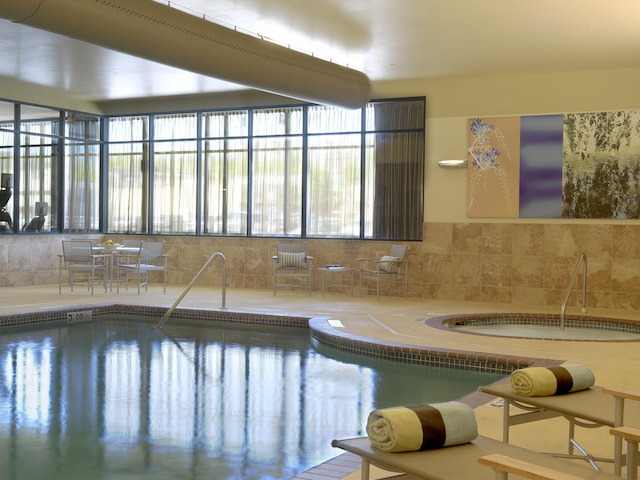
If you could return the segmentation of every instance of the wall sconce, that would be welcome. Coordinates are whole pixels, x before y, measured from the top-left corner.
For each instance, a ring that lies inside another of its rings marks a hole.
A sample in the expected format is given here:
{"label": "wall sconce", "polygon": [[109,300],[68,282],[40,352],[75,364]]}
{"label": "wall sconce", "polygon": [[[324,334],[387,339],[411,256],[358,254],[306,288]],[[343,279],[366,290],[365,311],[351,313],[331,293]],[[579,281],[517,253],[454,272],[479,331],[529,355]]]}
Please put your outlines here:
{"label": "wall sconce", "polygon": [[447,160],[442,160],[438,161],[438,163],[439,167],[444,168],[467,168],[467,160],[459,159],[445,159]]}

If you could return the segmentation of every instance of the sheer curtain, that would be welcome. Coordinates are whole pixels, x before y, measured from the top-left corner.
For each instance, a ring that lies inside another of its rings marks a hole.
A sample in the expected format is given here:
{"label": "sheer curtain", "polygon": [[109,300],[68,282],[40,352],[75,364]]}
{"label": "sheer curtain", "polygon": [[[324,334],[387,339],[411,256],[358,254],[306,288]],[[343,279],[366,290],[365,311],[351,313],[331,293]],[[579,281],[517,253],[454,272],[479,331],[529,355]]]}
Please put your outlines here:
{"label": "sheer curtain", "polygon": [[[359,237],[360,225],[362,157],[361,110],[346,110],[333,107],[309,107],[309,132],[307,162],[308,201],[307,210],[307,235],[314,236]],[[314,135],[321,131],[324,135]]]}
{"label": "sheer curtain", "polygon": [[360,229],[361,179],[361,135],[329,135],[331,136],[310,137],[308,153],[308,203],[307,232],[309,236],[326,236],[357,237]]}
{"label": "sheer curtain", "polygon": [[148,222],[147,213],[148,205],[149,175],[148,171],[149,159],[148,155],[149,147],[149,118],[145,116],[139,117],[121,117],[109,119],[108,172],[108,231],[124,233],[143,233],[147,231]]}
{"label": "sheer curtain", "polygon": [[153,233],[196,233],[197,179],[197,114],[161,115],[154,117],[153,170]]}
{"label": "sheer curtain", "polygon": [[[58,135],[59,129],[59,119],[39,121],[23,122],[20,130],[28,132],[21,135],[20,162],[21,175],[20,180],[20,217],[23,222],[23,228],[27,227],[31,219],[36,216],[36,202],[43,202],[48,204],[49,211],[48,220],[40,230],[50,230],[56,223],[54,198],[52,194],[57,178],[58,156],[60,139]],[[65,226],[69,220],[65,219]]]}
{"label": "sheer curtain", "polygon": [[98,118],[86,117],[68,116],[66,122],[65,165],[65,230],[71,232],[83,232],[98,231],[100,215],[99,207],[100,185],[100,166],[99,149],[100,124]]}
{"label": "sheer curtain", "polygon": [[302,151],[302,108],[261,109],[255,112],[253,124],[252,165],[252,235],[301,235],[302,227],[302,190],[303,186],[302,175],[303,158]]}
{"label": "sheer curtain", "polygon": [[202,136],[207,139],[202,142],[203,163],[202,174],[202,234],[223,234],[239,235],[247,233],[248,161],[248,111],[210,112],[203,114],[203,131]]}

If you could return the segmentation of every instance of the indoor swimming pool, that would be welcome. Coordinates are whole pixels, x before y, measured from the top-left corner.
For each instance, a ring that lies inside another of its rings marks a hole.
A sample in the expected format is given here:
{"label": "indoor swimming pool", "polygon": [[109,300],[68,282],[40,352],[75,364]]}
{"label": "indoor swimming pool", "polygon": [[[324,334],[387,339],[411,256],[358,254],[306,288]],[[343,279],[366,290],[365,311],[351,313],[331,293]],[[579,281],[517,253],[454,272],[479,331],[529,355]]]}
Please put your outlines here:
{"label": "indoor swimming pool", "polygon": [[322,348],[320,353],[313,346],[307,329],[222,324],[211,326],[169,324],[160,330],[137,317],[102,318],[52,327],[8,329],[0,338],[0,468],[6,480],[141,479],[287,479],[341,453],[330,446],[331,439],[362,435],[368,413],[374,408],[402,404],[443,401],[459,398],[501,377],[497,374],[397,363]]}

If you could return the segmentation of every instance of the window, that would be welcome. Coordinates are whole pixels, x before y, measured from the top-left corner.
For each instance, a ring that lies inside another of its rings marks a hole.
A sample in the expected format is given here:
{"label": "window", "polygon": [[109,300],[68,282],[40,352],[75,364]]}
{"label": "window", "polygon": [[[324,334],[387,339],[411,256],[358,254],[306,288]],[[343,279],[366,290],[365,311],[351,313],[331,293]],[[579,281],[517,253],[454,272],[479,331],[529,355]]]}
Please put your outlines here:
{"label": "window", "polygon": [[[423,216],[424,99],[407,99],[371,103],[362,109],[350,110],[324,106],[296,106],[150,116],[153,134],[148,146],[149,158],[148,172],[144,171],[146,156],[144,146],[151,136],[142,132],[136,139],[121,138],[117,130],[138,121],[137,117],[111,118],[109,142],[109,179],[118,185],[109,186],[110,196],[109,231],[219,235],[359,238],[421,240]],[[154,178],[149,187],[152,193],[145,193],[145,178],[127,183],[132,167],[122,168],[121,163],[140,164],[143,174]],[[124,199],[136,198],[144,196],[134,204],[120,205]],[[145,218],[152,208],[154,220],[147,226]],[[147,207],[146,195],[154,200]],[[131,151],[120,151],[125,146]]]}
{"label": "window", "polygon": [[195,234],[196,228],[197,182],[197,118],[195,114],[179,114],[154,116],[154,140],[152,147],[153,157],[151,162],[153,198],[153,233]]}
{"label": "window", "polygon": [[[0,166],[3,174],[11,176],[11,198],[1,217],[0,231],[48,232],[53,231],[84,232],[100,232],[100,186],[101,120],[99,116],[55,110],[36,106],[0,102]],[[15,201],[18,205],[16,215]]]}
{"label": "window", "polygon": [[64,230],[70,232],[94,232],[99,231],[100,225],[100,122],[98,118],[84,115],[67,114],[65,121],[66,134],[65,139],[65,196],[64,200],[65,218]]}
{"label": "window", "polygon": [[[0,169],[7,175],[13,175],[13,192],[0,220],[0,231],[48,231],[277,237],[418,240],[422,239],[425,111],[425,98],[373,101],[361,109],[350,110],[327,106],[307,105],[103,117],[0,101]],[[8,227],[5,213],[18,213],[18,223]]]}
{"label": "window", "polygon": [[[59,200],[57,183],[61,161],[63,155],[60,112],[44,108],[29,106],[23,106],[20,110],[19,136],[20,146],[19,151],[20,181],[15,183],[19,205],[19,227],[24,231],[34,231],[39,232],[57,230],[57,209]],[[36,211],[36,203],[40,205],[47,204],[47,215],[42,215],[42,210]]]}
{"label": "window", "polygon": [[202,129],[202,194],[202,234],[243,235],[247,233],[248,160],[248,132],[249,114],[245,109],[241,111],[209,112],[203,114]]}
{"label": "window", "polygon": [[14,139],[15,135],[13,119],[14,115],[14,104],[7,102],[0,102],[0,177],[1,181],[0,186],[0,233],[12,231],[14,220],[14,210],[15,198],[13,194],[14,188]]}
{"label": "window", "polygon": [[368,212],[372,228],[371,237],[377,239],[396,239],[417,240],[422,238],[423,214],[424,140],[424,101],[382,101],[369,104],[366,108],[372,111],[366,116],[369,148],[367,152],[371,156],[369,169],[374,171],[367,175],[368,189],[371,193],[371,200],[367,205],[372,208]]}
{"label": "window", "polygon": [[108,185],[107,192],[108,216],[108,227],[110,232],[127,233],[146,232],[148,227],[148,204],[149,182],[148,168],[149,162],[149,118],[144,116],[113,118],[109,120],[107,152],[108,164]]}
{"label": "window", "polygon": [[253,235],[286,236],[302,236],[303,186],[303,110],[300,106],[295,108],[263,109],[255,111],[253,117],[252,168],[251,226]]}

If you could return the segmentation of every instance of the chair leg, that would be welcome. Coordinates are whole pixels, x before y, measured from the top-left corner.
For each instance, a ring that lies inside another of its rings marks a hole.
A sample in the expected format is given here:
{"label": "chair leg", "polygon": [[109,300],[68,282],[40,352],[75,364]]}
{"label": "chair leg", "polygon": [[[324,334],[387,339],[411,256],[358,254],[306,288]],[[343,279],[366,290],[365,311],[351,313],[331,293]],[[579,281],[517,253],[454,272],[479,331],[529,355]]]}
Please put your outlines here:
{"label": "chair leg", "polygon": [[405,274],[404,281],[404,288],[405,294],[404,298],[406,299],[408,296],[408,276],[409,275]]}

